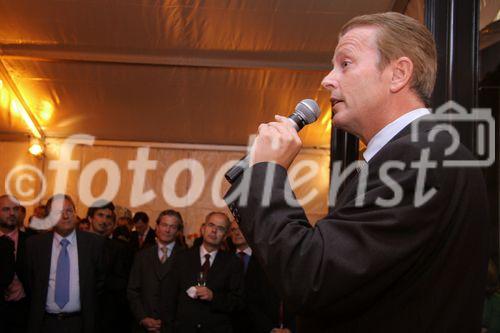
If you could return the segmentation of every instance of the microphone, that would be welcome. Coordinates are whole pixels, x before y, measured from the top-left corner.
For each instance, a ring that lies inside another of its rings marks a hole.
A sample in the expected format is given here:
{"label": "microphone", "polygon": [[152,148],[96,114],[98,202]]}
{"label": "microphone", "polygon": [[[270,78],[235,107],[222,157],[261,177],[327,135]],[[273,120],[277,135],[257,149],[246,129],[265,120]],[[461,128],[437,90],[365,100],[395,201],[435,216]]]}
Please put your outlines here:
{"label": "microphone", "polygon": [[[304,126],[314,122],[319,118],[321,111],[318,105],[315,100],[309,99],[304,99],[297,104],[294,111],[288,118],[293,125],[297,132],[301,130]],[[249,156],[245,156],[227,171],[225,175],[226,180],[231,184],[249,167]]]}

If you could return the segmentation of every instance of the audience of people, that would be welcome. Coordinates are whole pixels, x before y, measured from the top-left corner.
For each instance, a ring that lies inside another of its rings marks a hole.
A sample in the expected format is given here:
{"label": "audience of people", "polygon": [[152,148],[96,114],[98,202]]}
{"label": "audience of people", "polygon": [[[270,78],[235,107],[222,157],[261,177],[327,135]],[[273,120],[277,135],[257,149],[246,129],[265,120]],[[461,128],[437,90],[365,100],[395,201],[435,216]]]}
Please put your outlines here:
{"label": "audience of people", "polygon": [[291,332],[293,325],[288,323],[289,314],[283,311],[282,303],[266,278],[235,222],[231,224],[227,215],[221,212],[212,212],[207,215],[200,229],[201,236],[198,243],[188,249],[184,235],[184,222],[180,213],[174,210],[164,210],[157,217],[154,230],[149,223],[149,216],[144,212],[132,213],[121,206],[118,211],[112,202],[98,201],[90,206],[83,220],[78,217],[73,199],[67,195],[55,195],[48,200],[46,205],[37,206],[31,218],[48,219],[53,227],[49,230],[35,230],[25,226],[26,210],[13,196],[3,195],[0,199],[0,291],[5,296],[0,299],[0,331],[21,333],[76,332]]}
{"label": "audience of people", "polygon": [[[223,212],[209,212],[200,228],[201,236],[190,249],[185,243],[183,218],[179,212],[170,209],[161,212],[156,219],[154,230],[149,224],[149,216],[144,212],[137,212],[133,217],[128,209],[119,207],[119,216],[113,202],[99,201],[90,206],[84,219],[77,218],[75,203],[69,195],[55,195],[48,200],[46,205],[36,207],[33,217],[49,219],[55,227],[43,232],[25,228],[26,210],[15,197],[3,194],[0,198],[0,294],[0,332],[33,333],[66,332],[70,333],[117,332],[198,333],[202,332],[225,333],[292,333],[296,331],[295,314],[290,312],[285,301],[278,295],[276,281],[270,281],[236,223]],[[500,323],[498,314],[500,294],[496,266],[491,260],[482,332],[500,332]]]}

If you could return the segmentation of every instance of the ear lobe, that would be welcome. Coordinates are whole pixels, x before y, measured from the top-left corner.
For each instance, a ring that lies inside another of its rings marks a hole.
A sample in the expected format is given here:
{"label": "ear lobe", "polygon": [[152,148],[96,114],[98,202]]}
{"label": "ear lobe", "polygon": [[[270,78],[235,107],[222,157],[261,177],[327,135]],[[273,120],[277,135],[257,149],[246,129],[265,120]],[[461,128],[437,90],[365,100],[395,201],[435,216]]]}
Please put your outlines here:
{"label": "ear lobe", "polygon": [[411,60],[407,57],[401,57],[393,62],[393,70],[390,90],[394,93],[398,92],[406,86],[408,85],[413,73],[413,64]]}

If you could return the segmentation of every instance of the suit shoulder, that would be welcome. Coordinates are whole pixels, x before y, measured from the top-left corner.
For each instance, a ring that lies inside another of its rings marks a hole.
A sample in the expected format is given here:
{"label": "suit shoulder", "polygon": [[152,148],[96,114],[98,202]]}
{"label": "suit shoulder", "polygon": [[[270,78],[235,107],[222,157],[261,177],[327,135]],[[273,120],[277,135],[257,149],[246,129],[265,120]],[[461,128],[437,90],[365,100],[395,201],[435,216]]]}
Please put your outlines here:
{"label": "suit shoulder", "polygon": [[232,252],[224,251],[220,251],[218,254],[222,260],[226,261],[231,264],[240,264],[240,259]]}
{"label": "suit shoulder", "polygon": [[135,258],[139,259],[140,258],[144,258],[148,256],[149,256],[155,252],[156,252],[156,246],[150,246],[141,249],[135,254]]}
{"label": "suit shoulder", "polygon": [[1,236],[0,239],[0,249],[2,249],[2,251],[7,251],[14,250],[14,243],[11,239],[6,236]]}
{"label": "suit shoulder", "polygon": [[104,242],[104,238],[101,236],[94,233],[89,232],[85,231],[81,231],[77,230],[77,237],[80,238],[85,241],[98,243],[102,243]]}
{"label": "suit shoulder", "polygon": [[38,246],[40,243],[52,238],[53,236],[52,232],[42,232],[44,233],[37,234],[27,238],[26,241],[27,245],[32,246]]}

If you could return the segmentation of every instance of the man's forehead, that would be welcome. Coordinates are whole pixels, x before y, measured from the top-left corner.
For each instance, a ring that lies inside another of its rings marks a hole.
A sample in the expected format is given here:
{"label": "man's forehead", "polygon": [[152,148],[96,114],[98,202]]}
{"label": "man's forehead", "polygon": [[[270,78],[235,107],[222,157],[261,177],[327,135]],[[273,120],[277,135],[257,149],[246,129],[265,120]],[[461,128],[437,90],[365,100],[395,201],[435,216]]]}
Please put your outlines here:
{"label": "man's forehead", "polygon": [[20,204],[16,199],[10,196],[6,195],[1,197],[0,198],[0,207],[13,206],[19,206]]}
{"label": "man's forehead", "polygon": [[161,223],[173,224],[177,224],[177,218],[173,216],[169,215],[165,215],[161,217],[160,222]]}
{"label": "man's forehead", "polygon": [[60,199],[56,199],[52,201],[52,207],[49,208],[65,208],[69,207],[73,208],[73,204],[67,199],[66,198],[62,198]]}
{"label": "man's forehead", "polygon": [[223,225],[225,226],[227,220],[225,216],[221,214],[214,214],[209,218],[208,222],[215,223],[213,224]]}
{"label": "man's forehead", "polygon": [[335,50],[334,58],[339,53],[353,53],[361,51],[372,48],[377,48],[376,42],[377,28],[370,26],[364,26],[360,27],[356,27],[349,30],[342,36],[340,37],[339,42]]}
{"label": "man's forehead", "polygon": [[110,214],[111,215],[113,213],[111,209],[107,208],[100,208],[96,210],[96,213],[106,214]]}

